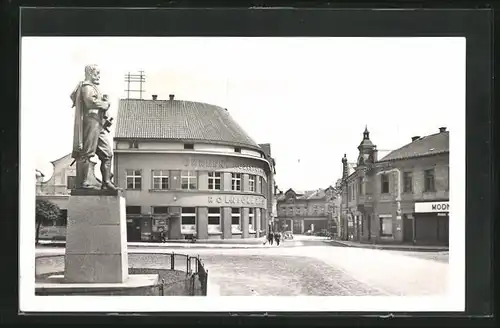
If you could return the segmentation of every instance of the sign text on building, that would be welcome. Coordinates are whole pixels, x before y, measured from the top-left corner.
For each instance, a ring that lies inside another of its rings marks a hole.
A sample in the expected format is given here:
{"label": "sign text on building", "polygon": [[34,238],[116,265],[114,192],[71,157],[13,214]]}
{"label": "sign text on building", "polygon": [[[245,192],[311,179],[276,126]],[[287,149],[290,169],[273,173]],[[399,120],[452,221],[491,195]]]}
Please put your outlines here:
{"label": "sign text on building", "polygon": [[445,201],[443,202],[423,202],[415,203],[415,212],[418,213],[424,213],[445,212],[449,212],[449,202]]}
{"label": "sign text on building", "polygon": [[225,195],[223,196],[208,196],[208,204],[218,204],[222,205],[225,204],[229,204],[236,205],[234,204],[246,205],[250,205],[265,206],[265,198],[259,196],[237,195]]}
{"label": "sign text on building", "polygon": [[251,173],[260,174],[265,176],[265,171],[261,168],[245,164],[237,164],[230,161],[224,160],[206,159],[202,159],[186,158],[183,162],[184,166],[189,167],[200,169],[215,169],[213,170],[222,169],[235,169]]}

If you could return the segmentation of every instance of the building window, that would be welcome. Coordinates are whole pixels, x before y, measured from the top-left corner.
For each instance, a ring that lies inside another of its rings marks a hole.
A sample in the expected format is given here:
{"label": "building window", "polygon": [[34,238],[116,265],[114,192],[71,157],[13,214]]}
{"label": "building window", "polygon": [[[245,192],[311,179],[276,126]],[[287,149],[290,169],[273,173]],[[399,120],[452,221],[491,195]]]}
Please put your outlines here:
{"label": "building window", "polygon": [[241,153],[241,148],[237,147],[235,147],[234,150],[235,152],[240,153]]}
{"label": "building window", "polygon": [[197,189],[197,172],[195,171],[182,171],[181,174],[181,188],[185,190],[193,190]]}
{"label": "building window", "polygon": [[239,173],[232,173],[231,183],[232,189],[232,190],[236,190],[240,191],[241,189],[241,174]]}
{"label": "building window", "polygon": [[153,209],[153,214],[168,214],[168,207],[164,206],[155,206],[151,209]]}
{"label": "building window", "polygon": [[141,206],[126,206],[126,214],[133,214],[138,215],[136,214],[141,214]]}
{"label": "building window", "polygon": [[208,189],[211,190],[221,190],[221,173],[219,172],[209,172],[208,175]]}
{"label": "building window", "polygon": [[258,181],[261,195],[262,194],[264,194],[263,183],[264,179],[262,177],[258,177]]}
{"label": "building window", "polygon": [[249,231],[251,232],[255,232],[255,216],[255,212],[254,208],[250,208],[248,209],[249,213]]}
{"label": "building window", "polygon": [[380,230],[381,236],[392,236],[392,218],[380,218]]}
{"label": "building window", "polygon": [[435,180],[434,169],[424,170],[424,191],[427,192],[434,192],[435,190]]}
{"label": "building window", "polygon": [[192,233],[196,231],[195,227],[196,221],[196,208],[194,207],[183,207],[181,210],[181,232],[184,233]]}
{"label": "building window", "polygon": [[138,190],[142,189],[142,175],[141,170],[126,170],[127,189]]}
{"label": "building window", "polygon": [[413,179],[412,178],[412,172],[404,172],[403,175],[403,192],[408,193],[409,193],[413,192],[412,183]]}
{"label": "building window", "polygon": [[249,184],[249,191],[251,192],[255,192],[255,180],[256,176],[254,175],[249,175],[249,180],[248,178]]}
{"label": "building window", "polygon": [[76,177],[74,176],[68,176],[67,179],[67,189],[75,189],[76,187]]}
{"label": "building window", "polygon": [[382,174],[381,177],[381,193],[389,193],[389,176],[386,174]]}
{"label": "building window", "polygon": [[240,220],[241,216],[240,212],[240,208],[232,208],[231,217],[232,232],[236,232],[240,231]]}
{"label": "building window", "polygon": [[153,170],[153,189],[158,190],[165,190],[169,188],[169,171],[167,170]]}
{"label": "building window", "polygon": [[221,217],[220,212],[220,208],[216,207],[212,208],[211,206],[209,209],[208,207],[208,231],[209,233],[220,232],[220,219]]}
{"label": "building window", "polygon": [[193,150],[194,148],[194,144],[184,144],[184,149],[189,150]]}
{"label": "building window", "polygon": [[358,180],[358,193],[359,195],[363,195],[363,180],[364,179],[360,178]]}

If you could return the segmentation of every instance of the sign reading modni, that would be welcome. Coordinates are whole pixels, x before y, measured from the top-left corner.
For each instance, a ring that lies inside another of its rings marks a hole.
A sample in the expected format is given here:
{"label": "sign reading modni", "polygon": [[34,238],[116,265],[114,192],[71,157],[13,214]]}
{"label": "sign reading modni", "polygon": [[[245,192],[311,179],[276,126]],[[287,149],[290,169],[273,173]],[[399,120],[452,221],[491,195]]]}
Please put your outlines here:
{"label": "sign reading modni", "polygon": [[415,212],[418,213],[423,213],[444,212],[449,212],[449,202],[445,201],[443,202],[423,202],[415,203]]}
{"label": "sign reading modni", "polygon": [[208,204],[219,204],[221,205],[228,204],[253,205],[258,206],[265,206],[265,198],[261,196],[236,195],[226,195],[222,196],[208,196]]}

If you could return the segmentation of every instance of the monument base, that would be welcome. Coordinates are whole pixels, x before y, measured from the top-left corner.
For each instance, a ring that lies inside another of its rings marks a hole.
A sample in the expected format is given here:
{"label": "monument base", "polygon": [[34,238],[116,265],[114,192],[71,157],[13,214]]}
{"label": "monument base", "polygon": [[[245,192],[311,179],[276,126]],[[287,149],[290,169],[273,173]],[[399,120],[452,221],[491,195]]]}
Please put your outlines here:
{"label": "monument base", "polygon": [[120,191],[75,189],[71,193],[69,200],[66,240],[65,271],[65,283],[123,283],[127,281],[128,273],[128,266],[125,199]]}
{"label": "monument base", "polygon": [[40,283],[36,283],[35,288],[35,295],[45,296],[68,295],[117,295],[152,296],[161,295],[161,290],[159,284],[159,278],[158,274],[131,274],[126,281],[119,283],[67,283],[66,278],[62,275],[54,275],[49,277],[46,282]]}

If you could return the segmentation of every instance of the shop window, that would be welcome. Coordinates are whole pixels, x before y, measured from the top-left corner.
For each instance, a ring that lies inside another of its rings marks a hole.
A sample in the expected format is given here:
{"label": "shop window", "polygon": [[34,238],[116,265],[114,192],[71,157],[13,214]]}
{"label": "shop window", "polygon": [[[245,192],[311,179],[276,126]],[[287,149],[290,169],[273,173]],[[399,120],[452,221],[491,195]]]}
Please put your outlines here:
{"label": "shop window", "polygon": [[412,184],[413,180],[413,173],[411,172],[404,172],[403,175],[403,192],[405,193],[409,193],[413,192]]}
{"label": "shop window", "polygon": [[153,170],[152,173],[152,180],[153,184],[152,188],[155,190],[165,190],[169,189],[169,171],[167,170]]}
{"label": "shop window", "polygon": [[184,190],[196,190],[197,188],[197,172],[195,171],[182,171],[181,174],[181,188]]}
{"label": "shop window", "polygon": [[141,170],[135,170],[130,169],[126,170],[126,175],[127,189],[132,190],[140,190],[142,187],[142,174]]}
{"label": "shop window", "polygon": [[209,172],[208,175],[208,189],[211,190],[221,190],[221,173],[219,172]]}
{"label": "shop window", "polygon": [[389,175],[387,174],[382,174],[381,177],[381,193],[385,194],[389,193]]}
{"label": "shop window", "polygon": [[251,232],[255,232],[255,212],[254,208],[249,208],[249,231]]}
{"label": "shop window", "polygon": [[135,215],[141,214],[141,206],[126,206],[126,214],[137,214]]}
{"label": "shop window", "polygon": [[151,209],[153,209],[153,214],[168,214],[168,207],[164,206],[155,206]]}
{"label": "shop window", "polygon": [[183,207],[181,210],[181,229],[182,233],[188,233],[196,231],[195,227],[196,221],[196,208],[194,207]]}
{"label": "shop window", "polygon": [[239,208],[232,208],[231,217],[232,231],[235,232],[239,232],[241,229],[240,225],[241,213],[241,209]]}
{"label": "shop window", "polygon": [[391,236],[393,235],[392,226],[392,218],[380,218],[380,232],[381,236]]}
{"label": "shop window", "polygon": [[241,174],[239,173],[232,173],[231,182],[231,189],[236,191],[240,191],[241,189]]}
{"label": "shop window", "polygon": [[435,190],[435,174],[434,169],[424,170],[424,191],[427,192],[434,192]]}
{"label": "shop window", "polygon": [[208,232],[211,233],[216,233],[221,231],[220,228],[220,218],[221,220],[220,208],[214,208],[210,207],[209,209],[208,207]]}

